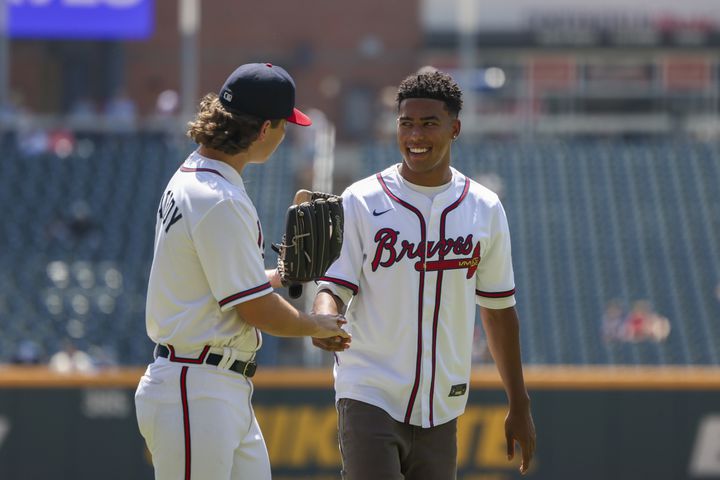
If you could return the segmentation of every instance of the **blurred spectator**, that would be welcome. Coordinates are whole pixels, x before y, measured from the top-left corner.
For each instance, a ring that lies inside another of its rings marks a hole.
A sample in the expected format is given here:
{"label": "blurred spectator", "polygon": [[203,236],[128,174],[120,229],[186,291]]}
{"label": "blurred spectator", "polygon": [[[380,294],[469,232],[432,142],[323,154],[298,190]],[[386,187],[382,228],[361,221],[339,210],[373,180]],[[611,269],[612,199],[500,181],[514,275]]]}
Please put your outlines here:
{"label": "blurred spectator", "polygon": [[68,116],[71,121],[83,122],[92,121],[96,121],[97,109],[92,99],[88,97],[82,97],[75,101],[70,107],[68,112]]}
{"label": "blurred spectator", "polygon": [[155,109],[155,114],[162,117],[167,116],[173,116],[178,112],[179,106],[179,95],[177,91],[170,89],[166,89],[159,94],[156,100]]}
{"label": "blurred spectator", "polygon": [[115,346],[111,345],[104,345],[100,346],[94,345],[87,350],[92,359],[94,367],[100,369],[105,368],[116,367],[119,363]]}
{"label": "blurred spectator", "polygon": [[53,219],[47,226],[47,234],[51,242],[55,242],[59,243],[68,249],[73,248],[82,242],[87,247],[91,249],[99,247],[101,239],[100,227],[92,215],[92,211],[88,203],[82,199],[78,199],[71,204],[67,214],[57,211]]}
{"label": "blurred spectator", "polygon": [[28,128],[24,128],[18,131],[17,140],[17,147],[20,153],[24,156],[35,156],[44,153],[48,150],[49,142],[48,134],[42,127],[30,127]]}
{"label": "blurred spectator", "polygon": [[609,301],[606,305],[602,320],[602,331],[604,340],[607,342],[623,339],[623,335],[625,314],[622,302],[616,299],[614,299]]}
{"label": "blurred spectator", "polygon": [[112,129],[121,130],[134,127],[137,114],[137,109],[133,100],[127,96],[123,90],[119,90],[113,97],[108,100],[104,110],[109,125]]}
{"label": "blurred spectator", "polygon": [[24,103],[21,95],[13,93],[11,100],[2,107],[0,113],[0,118],[3,123],[7,123],[16,127],[16,149],[24,156],[36,156],[47,152],[49,145],[49,136],[46,129],[38,125],[34,118],[34,113]]}
{"label": "blurred spectator", "polygon": [[603,337],[606,342],[616,341],[637,343],[645,341],[662,342],[668,337],[671,329],[669,320],[655,312],[649,300],[636,300],[627,315],[620,300],[614,299],[607,303],[603,316],[602,325]]}
{"label": "blurred spectator", "polygon": [[19,343],[15,353],[11,359],[11,363],[18,365],[36,365],[43,362],[40,346],[33,340],[27,339]]}
{"label": "blurred spectator", "polygon": [[55,154],[58,158],[66,158],[72,154],[75,148],[75,138],[74,133],[70,130],[62,128],[58,128],[50,132],[47,137],[47,149]]}
{"label": "blurred spectator", "polygon": [[95,371],[95,367],[91,357],[83,351],[78,349],[72,341],[66,339],[63,344],[63,349],[52,355],[49,362],[49,368],[55,372],[64,373],[69,373],[78,372],[87,373]]}
{"label": "blurred spectator", "polygon": [[16,92],[11,92],[6,102],[0,105],[0,123],[10,123],[8,124],[16,123],[20,117],[26,113],[23,105],[22,96]]}
{"label": "blurred spectator", "polygon": [[51,243],[57,243],[62,245],[68,249],[71,245],[71,236],[67,220],[58,207],[56,209],[52,219],[46,228],[47,237]]}
{"label": "blurred spectator", "polygon": [[648,301],[636,301],[625,319],[623,333],[624,339],[628,341],[635,342],[644,340],[645,335],[651,320],[652,310]]}
{"label": "blurred spectator", "polygon": [[664,341],[670,333],[670,325],[668,319],[656,313],[648,300],[639,300],[634,303],[632,308],[625,320],[624,325],[624,340],[632,342],[639,342],[648,340],[657,342]]}
{"label": "blurred spectator", "polygon": [[99,243],[98,225],[92,215],[91,209],[88,203],[82,199],[78,199],[71,204],[70,211],[70,216],[68,226],[71,233],[76,241],[80,241],[89,238],[91,244]]}

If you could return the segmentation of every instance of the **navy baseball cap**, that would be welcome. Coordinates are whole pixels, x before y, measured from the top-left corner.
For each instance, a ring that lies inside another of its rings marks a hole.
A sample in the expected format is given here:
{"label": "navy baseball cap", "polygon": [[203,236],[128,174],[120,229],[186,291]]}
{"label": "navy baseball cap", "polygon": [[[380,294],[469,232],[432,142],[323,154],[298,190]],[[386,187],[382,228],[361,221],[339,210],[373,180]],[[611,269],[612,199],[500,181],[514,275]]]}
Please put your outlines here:
{"label": "navy baseball cap", "polygon": [[281,67],[267,63],[253,63],[240,66],[227,78],[219,94],[219,101],[229,112],[250,114],[265,119],[285,119],[290,122],[303,126],[308,126],[312,124],[310,118],[295,107],[295,84],[288,72]]}

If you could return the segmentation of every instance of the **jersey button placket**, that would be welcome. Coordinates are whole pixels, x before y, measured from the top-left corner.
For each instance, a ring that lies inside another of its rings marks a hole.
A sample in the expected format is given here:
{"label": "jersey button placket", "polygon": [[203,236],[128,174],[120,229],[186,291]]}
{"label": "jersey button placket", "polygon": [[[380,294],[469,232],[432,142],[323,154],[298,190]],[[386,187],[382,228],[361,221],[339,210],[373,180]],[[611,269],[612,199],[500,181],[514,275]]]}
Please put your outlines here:
{"label": "jersey button placket", "polygon": [[[425,273],[425,278],[423,292],[423,309],[422,336],[423,348],[421,389],[422,395],[420,402],[423,427],[430,427],[430,410],[433,363],[433,323],[437,282],[437,272],[427,271],[427,262],[438,259],[425,256],[423,266]],[[426,242],[426,255],[428,250],[427,241],[438,242],[440,211],[433,205],[430,210],[430,217],[427,221]]]}

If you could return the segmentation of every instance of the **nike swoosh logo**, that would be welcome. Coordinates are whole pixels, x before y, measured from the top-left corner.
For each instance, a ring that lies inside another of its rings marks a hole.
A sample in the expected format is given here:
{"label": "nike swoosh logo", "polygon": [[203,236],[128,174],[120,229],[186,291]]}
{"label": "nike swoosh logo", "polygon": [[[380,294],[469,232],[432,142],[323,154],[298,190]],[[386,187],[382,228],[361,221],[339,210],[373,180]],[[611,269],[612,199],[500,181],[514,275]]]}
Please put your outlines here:
{"label": "nike swoosh logo", "polygon": [[375,216],[379,216],[383,214],[388,212],[389,211],[393,209],[391,208],[381,212],[377,212],[376,210],[373,210],[373,215]]}

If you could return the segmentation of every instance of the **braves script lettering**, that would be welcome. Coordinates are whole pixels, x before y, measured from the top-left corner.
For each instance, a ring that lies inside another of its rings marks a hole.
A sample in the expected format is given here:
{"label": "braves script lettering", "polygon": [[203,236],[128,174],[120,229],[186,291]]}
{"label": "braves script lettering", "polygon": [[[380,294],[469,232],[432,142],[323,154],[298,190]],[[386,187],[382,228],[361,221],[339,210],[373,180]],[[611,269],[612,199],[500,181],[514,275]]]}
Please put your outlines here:
{"label": "braves script lettering", "polygon": [[[377,244],[372,263],[372,270],[376,271],[379,267],[387,268],[400,261],[405,257],[409,259],[419,258],[415,265],[415,269],[432,271],[437,270],[461,269],[468,268],[467,278],[470,278],[477,268],[480,260],[480,243],[478,242],[473,250],[473,238],[472,233],[466,237],[449,238],[438,241],[421,242],[418,246],[404,239],[398,244],[398,236],[400,232],[389,228],[383,228],[376,233],[374,240]],[[445,256],[451,252],[457,255],[473,255],[467,258],[444,260]],[[423,259],[428,260],[438,256],[440,260],[423,262]]]}

